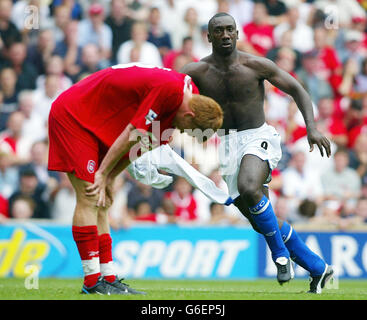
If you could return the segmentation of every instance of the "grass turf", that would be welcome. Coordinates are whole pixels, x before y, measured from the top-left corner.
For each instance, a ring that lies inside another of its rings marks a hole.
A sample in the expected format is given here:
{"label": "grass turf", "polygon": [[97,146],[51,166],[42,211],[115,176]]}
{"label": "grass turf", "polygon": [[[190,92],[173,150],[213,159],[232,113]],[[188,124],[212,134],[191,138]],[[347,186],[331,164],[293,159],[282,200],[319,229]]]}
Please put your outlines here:
{"label": "grass turf", "polygon": [[310,294],[307,293],[308,287],[308,283],[307,279],[299,280],[294,280],[287,284],[280,286],[275,280],[235,281],[231,280],[223,281],[216,280],[212,281],[194,280],[128,280],[129,285],[136,289],[146,291],[147,295],[143,296],[137,295],[121,296],[117,295],[113,296],[85,295],[80,294],[82,283],[81,279],[70,279],[40,278],[38,285],[38,289],[26,289],[24,279],[8,278],[0,278],[0,300],[121,300],[367,300],[367,280],[339,280],[338,289],[324,289],[322,295]]}

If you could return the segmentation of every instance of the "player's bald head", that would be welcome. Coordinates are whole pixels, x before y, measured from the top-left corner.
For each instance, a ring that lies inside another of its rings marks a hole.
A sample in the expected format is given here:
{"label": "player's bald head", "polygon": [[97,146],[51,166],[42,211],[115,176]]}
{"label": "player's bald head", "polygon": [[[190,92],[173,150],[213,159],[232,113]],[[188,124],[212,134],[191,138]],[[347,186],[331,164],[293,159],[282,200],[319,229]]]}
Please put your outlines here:
{"label": "player's bald head", "polygon": [[236,27],[236,24],[234,19],[230,14],[223,12],[221,12],[216,14],[209,20],[208,25],[208,31],[211,32],[213,28],[213,27],[218,20],[222,20],[225,19],[230,21],[231,20]]}

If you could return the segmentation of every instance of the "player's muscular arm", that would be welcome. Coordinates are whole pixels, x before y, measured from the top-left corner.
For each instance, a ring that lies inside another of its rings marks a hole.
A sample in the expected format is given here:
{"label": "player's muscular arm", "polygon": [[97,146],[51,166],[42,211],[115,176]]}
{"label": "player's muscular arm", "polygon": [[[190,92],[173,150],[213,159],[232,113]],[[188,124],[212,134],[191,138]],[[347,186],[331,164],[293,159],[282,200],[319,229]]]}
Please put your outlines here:
{"label": "player's muscular arm", "polygon": [[259,74],[259,80],[267,80],[272,84],[292,97],[296,103],[303,116],[307,128],[308,138],[311,152],[313,150],[313,146],[315,143],[318,147],[322,156],[323,156],[323,148],[324,148],[328,157],[331,155],[329,140],[320,133],[316,128],[313,111],[312,102],[307,92],[296,79],[286,72],[277,67],[275,63],[268,59],[264,58],[253,58],[249,63],[252,68]]}
{"label": "player's muscular arm", "polygon": [[[97,206],[105,206],[106,201],[106,195],[105,193],[109,175],[112,173],[113,174],[114,169],[120,160],[138,141],[135,128],[133,125],[129,124],[114,142],[109,149],[101,163],[99,168],[95,174],[94,184],[90,186],[86,189],[86,195],[91,196],[99,195],[98,196]],[[128,160],[125,164],[125,168],[129,163]],[[124,168],[119,168],[121,172]]]}
{"label": "player's muscular arm", "polygon": [[267,80],[276,87],[293,97],[304,118],[306,125],[306,127],[311,129],[315,128],[315,124],[312,103],[310,98],[308,94],[299,82],[288,73],[284,71],[277,67],[275,63],[268,59],[258,58],[253,63],[254,68],[258,72],[260,80]]}

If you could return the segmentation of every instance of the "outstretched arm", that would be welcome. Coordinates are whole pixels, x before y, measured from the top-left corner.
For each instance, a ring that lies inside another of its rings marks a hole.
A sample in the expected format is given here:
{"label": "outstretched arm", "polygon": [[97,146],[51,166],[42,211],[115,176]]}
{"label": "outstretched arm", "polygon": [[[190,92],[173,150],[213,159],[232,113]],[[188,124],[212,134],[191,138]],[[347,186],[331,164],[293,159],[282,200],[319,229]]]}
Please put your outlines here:
{"label": "outstretched arm", "polygon": [[324,148],[328,157],[329,157],[331,153],[329,140],[319,132],[316,128],[313,111],[312,102],[309,95],[298,81],[288,73],[279,68],[275,63],[268,59],[264,58],[255,58],[250,63],[254,69],[259,73],[259,80],[267,80],[272,84],[292,97],[296,103],[303,116],[307,128],[308,140],[310,147],[310,151],[313,151],[315,143],[317,145],[322,156],[324,155]]}

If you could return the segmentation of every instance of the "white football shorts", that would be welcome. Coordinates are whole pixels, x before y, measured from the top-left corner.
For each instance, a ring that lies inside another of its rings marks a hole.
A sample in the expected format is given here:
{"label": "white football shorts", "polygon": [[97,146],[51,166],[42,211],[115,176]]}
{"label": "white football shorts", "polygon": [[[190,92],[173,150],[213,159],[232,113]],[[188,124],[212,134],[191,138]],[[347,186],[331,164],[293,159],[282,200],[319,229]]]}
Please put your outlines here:
{"label": "white football shorts", "polygon": [[[281,145],[281,137],[274,127],[264,123],[261,127],[253,129],[238,131],[233,131],[226,135],[221,137],[221,141],[219,151],[220,171],[228,187],[229,194],[233,200],[239,196],[237,181],[242,158],[246,155],[251,154],[256,156],[263,160],[268,162],[270,170],[272,170],[276,167],[282,156]],[[269,176],[265,183],[271,182],[271,171]]]}

